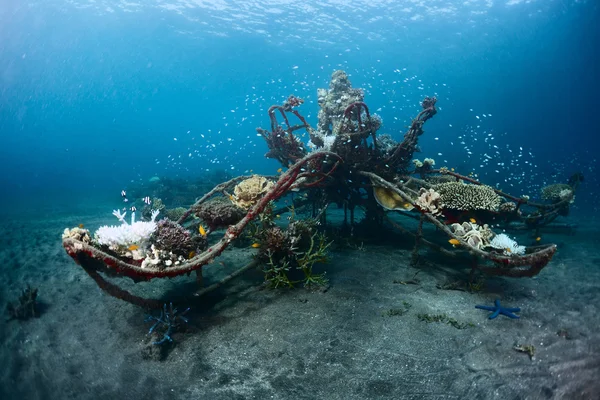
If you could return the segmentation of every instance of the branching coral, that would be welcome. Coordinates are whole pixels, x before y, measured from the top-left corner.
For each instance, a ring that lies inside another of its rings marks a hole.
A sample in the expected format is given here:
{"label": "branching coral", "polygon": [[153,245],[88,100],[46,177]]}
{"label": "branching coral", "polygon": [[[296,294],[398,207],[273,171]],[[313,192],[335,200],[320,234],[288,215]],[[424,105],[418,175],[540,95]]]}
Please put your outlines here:
{"label": "branching coral", "polygon": [[[260,248],[257,258],[263,263],[266,282],[273,287],[287,286],[292,288],[295,284],[302,283],[306,286],[317,284],[322,285],[328,283],[323,274],[313,274],[313,264],[328,262],[328,249],[332,242],[327,242],[325,235],[315,231],[317,223],[312,220],[297,220],[291,222],[285,230],[269,222],[267,227],[259,228],[252,237],[260,243]],[[290,274],[295,270],[303,271],[303,279],[294,279]]]}
{"label": "branching coral", "polygon": [[134,251],[145,246],[156,228],[156,224],[155,220],[159,213],[159,210],[153,210],[150,221],[135,221],[133,214],[130,225],[125,220],[126,213],[121,213],[118,209],[112,212],[122,223],[120,226],[102,226],[94,233],[94,241],[99,245],[108,247],[111,250],[123,255],[130,251]]}

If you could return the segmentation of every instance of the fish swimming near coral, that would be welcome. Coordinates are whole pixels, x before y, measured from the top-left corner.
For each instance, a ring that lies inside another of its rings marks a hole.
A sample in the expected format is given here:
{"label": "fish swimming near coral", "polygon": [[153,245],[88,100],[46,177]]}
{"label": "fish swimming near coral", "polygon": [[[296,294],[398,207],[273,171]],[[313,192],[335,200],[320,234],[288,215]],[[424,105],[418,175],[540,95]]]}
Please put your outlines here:
{"label": "fish swimming near coral", "polygon": [[454,238],[453,238],[448,241],[448,242],[454,246],[459,245],[460,243],[460,241]]}
{"label": "fish swimming near coral", "polygon": [[133,244],[129,246],[128,249],[130,251],[134,251],[139,249],[139,247],[140,246],[136,245]]}
{"label": "fish swimming near coral", "polygon": [[201,225],[200,224],[198,228],[200,235],[205,236],[206,236],[206,232],[203,226]]}
{"label": "fish swimming near coral", "polygon": [[259,243],[254,243],[250,246],[253,248],[260,248],[261,246],[261,244]]}

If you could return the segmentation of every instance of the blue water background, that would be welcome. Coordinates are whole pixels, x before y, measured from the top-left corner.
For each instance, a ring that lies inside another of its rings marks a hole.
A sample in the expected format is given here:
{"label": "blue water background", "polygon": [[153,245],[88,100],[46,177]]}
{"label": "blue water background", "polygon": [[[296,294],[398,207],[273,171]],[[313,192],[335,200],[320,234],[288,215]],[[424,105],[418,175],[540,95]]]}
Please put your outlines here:
{"label": "blue water background", "polygon": [[[118,2],[0,1],[0,188],[0,208],[5,213],[24,213],[51,207],[84,208],[109,199],[119,202],[119,192],[133,181],[145,181],[154,176],[196,176],[208,170],[224,169],[236,175],[251,170],[272,175],[280,165],[263,157],[267,147],[254,128],[270,126],[265,110],[293,93],[307,100],[300,110],[316,126],[316,88],[327,87],[332,71],[344,68],[350,75],[353,86],[366,88],[366,103],[384,119],[382,131],[399,140],[425,95],[438,95],[440,112],[426,125],[420,144],[423,151],[418,157],[435,157],[437,164],[457,167],[461,173],[477,172],[484,181],[518,195],[537,191],[540,185],[566,180],[569,174],[582,170],[587,183],[577,196],[577,209],[589,215],[597,210],[598,182],[596,178],[600,119],[595,102],[600,86],[596,51],[600,48],[596,1],[503,1],[445,2],[373,2],[371,6],[354,2],[275,2],[222,1],[223,11],[202,1],[183,3],[148,2],[139,7]],[[486,137],[493,137],[499,154],[492,154]],[[480,168],[483,153],[494,159]]]}

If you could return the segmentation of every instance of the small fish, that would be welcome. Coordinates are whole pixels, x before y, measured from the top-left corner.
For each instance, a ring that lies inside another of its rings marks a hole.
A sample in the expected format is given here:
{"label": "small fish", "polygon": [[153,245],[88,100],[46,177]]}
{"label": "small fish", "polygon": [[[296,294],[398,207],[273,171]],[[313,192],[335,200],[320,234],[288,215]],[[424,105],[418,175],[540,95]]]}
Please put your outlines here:
{"label": "small fish", "polygon": [[411,203],[410,203],[407,202],[402,205],[404,209],[411,210],[413,209],[413,207]]}
{"label": "small fish", "polygon": [[277,171],[277,173],[282,173],[282,168],[279,168]]}
{"label": "small fish", "polygon": [[261,246],[261,244],[259,243],[254,243],[250,246],[253,248],[260,248]]}
{"label": "small fish", "polygon": [[139,247],[139,246],[133,244],[129,246],[128,249],[130,251],[134,251],[140,248]]}
{"label": "small fish", "polygon": [[537,242],[541,241],[541,237],[538,237],[534,240]]}
{"label": "small fish", "polygon": [[453,238],[448,241],[448,242],[454,246],[459,245],[460,243],[460,241],[456,239]]}
{"label": "small fish", "polygon": [[191,251],[188,256],[188,260],[189,259],[193,258],[196,254],[196,252],[195,251]]}
{"label": "small fish", "polygon": [[135,212],[137,210],[135,206],[133,206],[130,208],[131,212]]}
{"label": "small fish", "polygon": [[455,170],[455,168],[451,168],[451,171],[454,172]]}
{"label": "small fish", "polygon": [[82,229],[84,228],[84,224],[82,222],[80,225],[79,223],[79,228]]}
{"label": "small fish", "polygon": [[476,219],[472,218],[470,218],[469,221],[474,224],[477,222]]}
{"label": "small fish", "polygon": [[201,225],[199,225],[198,230],[200,234],[200,235],[205,236],[206,236],[206,232],[203,226]]}
{"label": "small fish", "polygon": [[505,248],[505,252],[510,254],[511,253],[512,253],[511,249],[509,248]]}
{"label": "small fish", "polygon": [[278,213],[275,217],[278,219],[281,217]]}
{"label": "small fish", "polygon": [[152,204],[151,203],[151,200],[149,196],[147,196],[143,198],[143,202],[148,205]]}
{"label": "small fish", "polygon": [[126,198],[126,191],[124,190],[121,191],[121,196],[124,198]]}

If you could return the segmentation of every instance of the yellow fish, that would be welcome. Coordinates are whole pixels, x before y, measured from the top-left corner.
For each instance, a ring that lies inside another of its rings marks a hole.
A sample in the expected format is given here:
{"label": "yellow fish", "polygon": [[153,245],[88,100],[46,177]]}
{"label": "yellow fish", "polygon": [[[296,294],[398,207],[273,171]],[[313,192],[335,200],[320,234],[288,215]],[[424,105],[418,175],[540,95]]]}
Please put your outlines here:
{"label": "yellow fish", "polygon": [[455,170],[455,168],[451,168],[451,171],[454,172]]}
{"label": "yellow fish", "polygon": [[534,240],[538,242],[541,241],[541,237],[538,237]]}
{"label": "yellow fish", "polygon": [[282,168],[279,168],[277,171],[277,173],[281,173],[282,172]]}
{"label": "yellow fish", "polygon": [[472,218],[470,218],[469,221],[474,224],[477,222],[476,219]]}
{"label": "yellow fish", "polygon": [[196,254],[196,252],[195,251],[191,251],[188,256],[188,260],[189,259],[193,258]]}
{"label": "yellow fish", "polygon": [[250,246],[253,248],[260,248],[261,246],[261,244],[259,243],[254,243]]}
{"label": "yellow fish", "polygon": [[139,247],[139,246],[133,244],[129,246],[128,249],[130,251],[134,251],[140,248]]}
{"label": "yellow fish", "polygon": [[80,225],[79,223],[79,228],[82,229],[84,228],[84,224],[82,222]]}
{"label": "yellow fish", "polygon": [[278,213],[275,217],[278,219],[281,217]]}
{"label": "yellow fish", "polygon": [[201,225],[199,225],[199,229],[198,227],[199,232],[202,236],[206,236],[206,232],[203,226]]}
{"label": "yellow fish", "polygon": [[448,241],[448,242],[453,245],[455,246],[460,244],[460,241],[456,239],[453,238]]}

